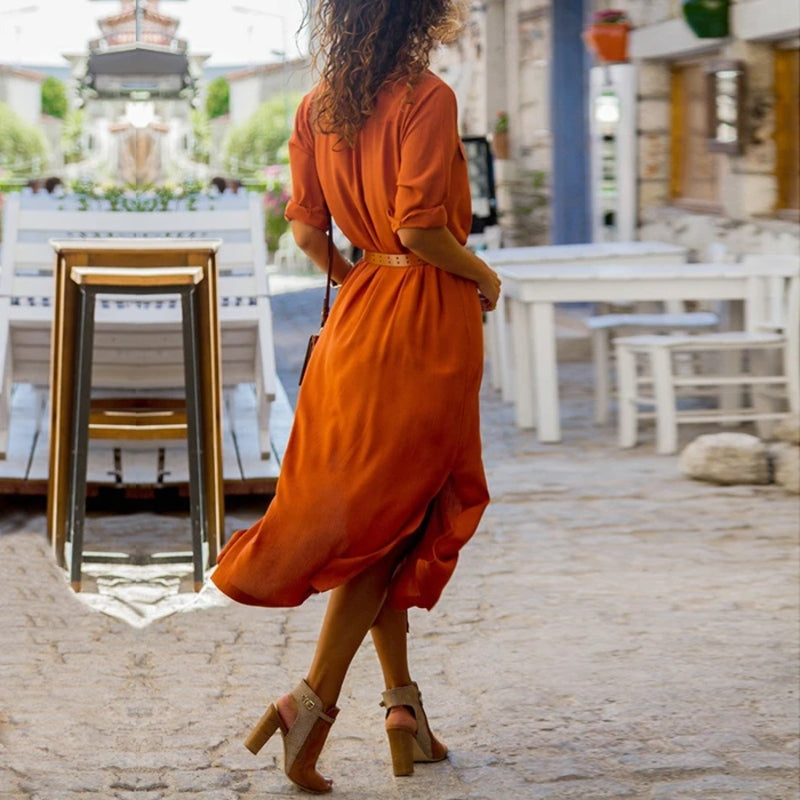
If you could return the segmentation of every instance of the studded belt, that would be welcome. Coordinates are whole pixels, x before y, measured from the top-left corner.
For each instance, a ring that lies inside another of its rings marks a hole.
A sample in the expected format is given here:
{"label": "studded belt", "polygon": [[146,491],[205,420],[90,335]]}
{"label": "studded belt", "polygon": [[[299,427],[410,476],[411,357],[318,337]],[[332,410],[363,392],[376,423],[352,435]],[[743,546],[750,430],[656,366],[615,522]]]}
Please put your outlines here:
{"label": "studded belt", "polygon": [[429,263],[413,253],[398,254],[380,253],[370,251],[366,251],[363,256],[367,263],[375,266],[398,267],[407,267],[423,265]]}

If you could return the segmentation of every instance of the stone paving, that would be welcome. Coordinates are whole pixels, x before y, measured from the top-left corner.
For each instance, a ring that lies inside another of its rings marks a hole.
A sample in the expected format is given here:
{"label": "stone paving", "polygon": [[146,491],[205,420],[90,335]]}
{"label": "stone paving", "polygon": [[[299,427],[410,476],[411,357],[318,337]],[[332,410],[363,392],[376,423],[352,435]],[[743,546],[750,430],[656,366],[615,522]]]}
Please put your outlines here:
{"label": "stone paving", "polygon": [[[721,487],[691,482],[677,473],[677,457],[654,456],[651,441],[624,453],[615,447],[614,429],[591,426],[589,365],[569,363],[563,367],[565,441],[548,446],[514,427],[512,411],[490,388],[483,393],[485,460],[494,500],[435,611],[411,613],[411,662],[435,730],[452,749],[448,762],[418,766],[415,777],[393,778],[378,705],[382,686],[372,646],[365,644],[352,667],[321,767],[335,779],[334,797],[364,800],[798,800],[798,503],[775,487]],[[301,796],[282,775],[279,743],[272,740],[257,758],[240,743],[269,700],[293,686],[309,662],[325,599],[317,596],[297,610],[265,610],[227,604],[170,616],[139,629],[87,607],[70,591],[44,540],[44,508],[38,503],[5,500],[0,517],[0,796],[4,800],[247,800]],[[160,548],[187,535],[184,516],[144,511],[122,517],[94,514],[91,537],[111,540],[137,528]],[[287,389],[286,354],[310,331],[307,309],[316,309],[315,290],[276,297],[276,326]],[[240,503],[227,509],[229,529],[261,514],[260,503]]]}

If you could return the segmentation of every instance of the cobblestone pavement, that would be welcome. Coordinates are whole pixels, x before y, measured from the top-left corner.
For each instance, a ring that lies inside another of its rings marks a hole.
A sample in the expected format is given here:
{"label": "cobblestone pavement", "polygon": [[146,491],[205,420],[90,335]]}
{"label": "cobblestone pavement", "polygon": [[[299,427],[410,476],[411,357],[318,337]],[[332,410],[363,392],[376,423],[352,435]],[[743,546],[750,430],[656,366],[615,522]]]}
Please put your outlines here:
{"label": "cobblestone pavement", "polygon": [[[626,453],[616,449],[613,429],[591,427],[588,365],[564,366],[565,442],[549,446],[514,428],[512,410],[489,389],[483,395],[485,458],[494,501],[436,610],[411,614],[412,666],[435,730],[452,749],[448,762],[418,766],[415,777],[394,779],[382,730],[379,670],[370,644],[361,648],[345,686],[339,716],[320,765],[335,778],[334,797],[361,800],[797,800],[798,790],[798,502],[774,487],[719,487],[687,481],[677,474],[677,458],[653,456],[652,441]],[[278,742],[273,741],[254,759],[240,742],[270,700],[296,683],[309,661],[325,601],[320,596],[293,610],[262,610],[232,604],[170,616],[139,629],[88,608],[73,595],[44,542],[44,511],[38,504],[6,501],[0,517],[0,799],[24,800],[247,800],[300,796],[281,773]],[[160,546],[187,535],[184,517],[145,511],[123,517],[93,517],[92,538],[138,529]],[[310,330],[287,294],[275,302],[279,350],[289,337],[286,320],[292,317],[300,341]],[[258,502],[228,508],[230,528],[261,514]]]}

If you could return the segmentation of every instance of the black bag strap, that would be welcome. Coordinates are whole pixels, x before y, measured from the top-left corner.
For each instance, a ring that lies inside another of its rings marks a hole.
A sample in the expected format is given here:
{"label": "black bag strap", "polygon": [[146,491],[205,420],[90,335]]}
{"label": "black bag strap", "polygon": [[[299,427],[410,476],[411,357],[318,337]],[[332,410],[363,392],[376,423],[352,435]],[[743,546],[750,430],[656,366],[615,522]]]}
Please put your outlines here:
{"label": "black bag strap", "polygon": [[327,252],[327,271],[326,290],[322,308],[321,317],[320,328],[323,327],[329,315],[331,290],[333,282],[332,277],[332,271],[334,247],[333,234],[333,219],[329,216]]}

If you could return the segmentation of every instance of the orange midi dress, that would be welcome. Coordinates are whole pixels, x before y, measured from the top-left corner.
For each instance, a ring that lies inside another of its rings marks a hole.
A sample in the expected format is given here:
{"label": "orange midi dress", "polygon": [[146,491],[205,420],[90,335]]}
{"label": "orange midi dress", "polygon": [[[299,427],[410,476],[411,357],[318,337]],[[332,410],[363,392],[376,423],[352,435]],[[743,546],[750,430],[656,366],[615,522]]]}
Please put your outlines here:
{"label": "orange midi dress", "polygon": [[[428,264],[400,267],[374,266],[363,260],[355,265],[342,285],[305,373],[275,495],[264,516],[247,530],[236,531],[221,553],[211,580],[236,602],[273,607],[300,605],[310,594],[338,587],[374,563],[405,539],[409,551],[390,583],[388,600],[396,608],[433,607],[453,572],[460,548],[472,537],[489,498],[481,458],[478,397],[483,363],[481,308],[475,284]],[[455,95],[443,81],[427,71],[411,91],[405,82],[385,87],[352,149],[313,129],[310,108],[313,92],[300,103],[289,145],[293,190],[286,216],[326,230],[330,213],[343,233],[359,249],[384,253],[405,252],[395,232],[400,228],[448,228],[463,244],[471,225],[470,192],[465,154],[458,135]]]}

